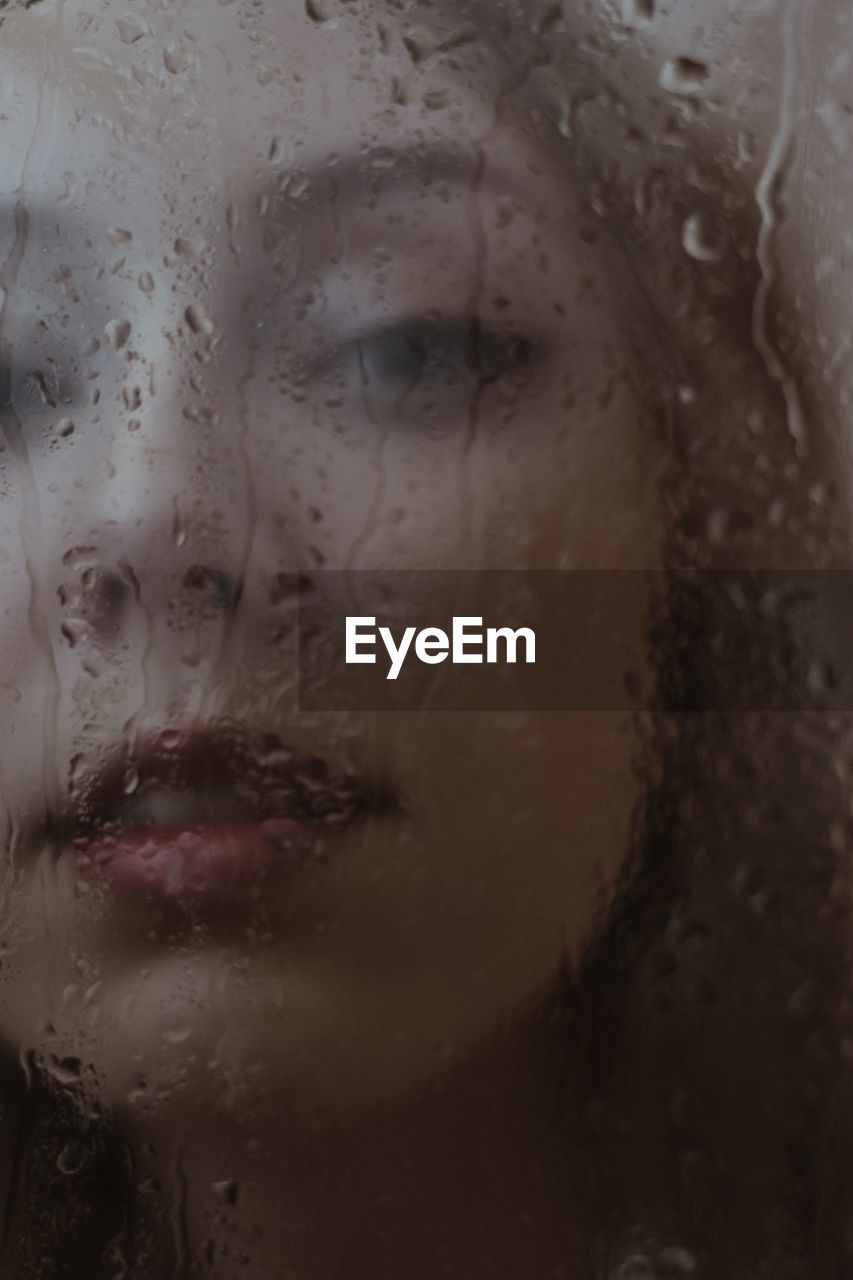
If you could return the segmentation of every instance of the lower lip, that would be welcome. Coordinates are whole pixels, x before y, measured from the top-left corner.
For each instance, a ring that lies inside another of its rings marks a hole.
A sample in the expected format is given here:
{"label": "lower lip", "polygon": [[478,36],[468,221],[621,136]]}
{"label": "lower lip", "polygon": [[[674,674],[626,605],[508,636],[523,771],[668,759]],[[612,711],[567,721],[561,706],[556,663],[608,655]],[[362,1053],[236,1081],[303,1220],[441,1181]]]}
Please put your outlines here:
{"label": "lower lip", "polygon": [[142,900],[153,899],[168,903],[191,901],[218,903],[259,899],[275,888],[294,887],[336,856],[352,830],[331,828],[322,823],[283,818],[260,821],[256,819],[129,830],[90,843],[78,862],[79,869],[102,878],[116,890]]}

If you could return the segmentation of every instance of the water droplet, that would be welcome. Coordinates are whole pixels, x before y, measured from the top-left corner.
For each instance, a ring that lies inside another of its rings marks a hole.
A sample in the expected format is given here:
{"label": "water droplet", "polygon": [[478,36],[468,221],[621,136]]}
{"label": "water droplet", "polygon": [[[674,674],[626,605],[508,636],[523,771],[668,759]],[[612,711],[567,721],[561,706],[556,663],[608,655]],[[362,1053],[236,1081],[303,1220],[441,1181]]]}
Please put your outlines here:
{"label": "water droplet", "polygon": [[69,1057],[61,1059],[51,1056],[50,1060],[45,1063],[46,1070],[57,1083],[64,1086],[72,1085],[80,1079],[81,1071],[81,1062],[79,1058]]}
{"label": "water droplet", "polygon": [[[442,41],[438,47],[444,53],[468,44],[476,42],[480,36],[479,28],[474,23],[465,23],[454,31]],[[560,4],[555,4],[541,14],[538,26],[538,34],[545,34],[562,16]]]}
{"label": "water droplet", "polygon": [[423,105],[426,110],[435,111],[444,110],[450,103],[452,99],[449,91],[445,89],[433,89],[424,93],[422,101]]}
{"label": "water droplet", "polygon": [[191,331],[197,335],[203,334],[209,336],[213,331],[214,326],[203,307],[199,304],[192,304],[185,309],[184,317]]}
{"label": "water droplet", "polygon": [[232,1179],[226,1179],[211,1184],[211,1189],[215,1195],[230,1205],[236,1205],[239,1193],[239,1185],[237,1181]]}
{"label": "water droplet", "polygon": [[117,20],[117,26],[120,38],[123,43],[130,45],[136,42],[148,33],[148,28],[135,17],[129,16]]}
{"label": "water droplet", "polygon": [[319,25],[325,25],[331,22],[333,15],[332,5],[329,0],[306,0],[305,8],[308,18],[313,22]]}
{"label": "water droplet", "polygon": [[403,43],[413,62],[417,65],[428,57],[436,50],[437,42],[434,36],[428,29],[421,27],[409,29],[403,39]]}
{"label": "water droplet", "polygon": [[711,263],[720,261],[725,253],[727,241],[726,228],[722,221],[706,213],[692,213],[685,221],[682,230],[682,245],[691,258],[700,262]]}
{"label": "water droplet", "polygon": [[88,626],[84,620],[77,618],[67,618],[60,625],[60,633],[68,644],[71,649],[75,648],[81,639],[90,633]]}
{"label": "water droplet", "polygon": [[738,135],[737,141],[738,147],[738,168],[755,160],[758,151],[756,140],[753,134],[747,131],[741,131]]}
{"label": "water droplet", "polygon": [[108,343],[112,349],[117,350],[121,349],[126,343],[131,331],[131,326],[129,322],[125,320],[112,320],[107,323],[104,328],[104,333]]}
{"label": "water droplet", "polygon": [[69,1142],[62,1150],[56,1160],[57,1167],[62,1174],[67,1175],[75,1174],[82,1168],[84,1161],[82,1146],[77,1142]]}
{"label": "water droplet", "polygon": [[391,93],[391,98],[394,104],[404,106],[408,104],[409,98],[408,87],[406,81],[399,76],[392,76]]}
{"label": "water droplet", "polygon": [[82,670],[94,680],[100,679],[103,674],[103,665],[95,655],[91,654],[81,663]]}
{"label": "water droplet", "polygon": [[139,774],[136,765],[131,765],[127,770],[124,775],[122,783],[122,789],[125,795],[131,795],[137,790],[139,783]]}
{"label": "water droplet", "polygon": [[137,385],[125,386],[122,391],[122,397],[125,407],[129,411],[137,410],[141,405],[142,401],[142,395],[141,388]]}
{"label": "water droplet", "polygon": [[699,96],[703,91],[709,74],[706,63],[685,57],[668,61],[664,66],[659,77],[659,84],[665,91],[681,96]]}
{"label": "water droplet", "polygon": [[204,252],[206,248],[206,242],[201,236],[189,238],[180,238],[176,239],[173,246],[176,256],[189,260],[194,260],[200,257]]}
{"label": "water droplet", "polygon": [[[144,1078],[138,1077],[133,1086],[128,1092],[128,1101],[133,1105],[145,1099],[148,1086]],[[153,942],[159,941],[158,935],[152,931],[149,935],[149,940]]]}
{"label": "water droplet", "polygon": [[43,405],[52,408],[56,408],[56,402],[48,385],[47,379],[42,371],[37,369],[32,369],[27,372],[26,377],[26,381],[36,390]]}
{"label": "water droplet", "polygon": [[183,583],[188,588],[218,598],[224,598],[229,592],[227,575],[220,571],[196,564],[189,567],[184,576]]}
{"label": "water droplet", "polygon": [[93,546],[77,546],[66,552],[62,559],[62,564],[66,567],[76,570],[94,567],[98,562],[98,549]]}
{"label": "water droplet", "polygon": [[142,272],[138,279],[138,285],[141,291],[148,296],[154,292],[155,284],[152,275],[148,272]]}
{"label": "water droplet", "polygon": [[655,0],[623,0],[623,22],[628,26],[634,28],[645,25],[653,21],[655,17]]}
{"label": "water droplet", "polygon": [[75,429],[75,425],[72,419],[66,417],[59,420],[56,425],[56,434],[61,438],[67,438],[74,434]]}
{"label": "water droplet", "polygon": [[132,241],[132,233],[128,230],[116,228],[110,228],[107,233],[107,237],[110,244],[116,247],[128,244]]}
{"label": "water droplet", "polygon": [[183,546],[186,540],[187,534],[186,528],[180,507],[178,498],[174,497],[172,536],[176,546],[179,547]]}
{"label": "water droplet", "polygon": [[283,193],[290,199],[294,201],[299,201],[310,194],[310,182],[307,175],[296,170],[288,179],[283,189]]}
{"label": "water droplet", "polygon": [[126,558],[121,557],[118,562],[117,566],[121,580],[131,587],[136,601],[138,604],[141,599],[141,585],[138,577],[133,567]]}
{"label": "water droplet", "polygon": [[170,45],[165,48],[163,54],[163,61],[167,71],[172,74],[179,75],[188,68],[190,60],[187,50],[178,45]]}

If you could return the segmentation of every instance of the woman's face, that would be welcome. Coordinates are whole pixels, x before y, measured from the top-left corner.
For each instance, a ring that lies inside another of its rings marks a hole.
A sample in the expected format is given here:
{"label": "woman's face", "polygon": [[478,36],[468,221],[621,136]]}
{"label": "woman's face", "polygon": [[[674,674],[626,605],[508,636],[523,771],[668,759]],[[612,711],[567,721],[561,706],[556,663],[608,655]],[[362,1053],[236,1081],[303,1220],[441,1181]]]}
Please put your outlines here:
{"label": "woman's face", "polygon": [[115,1099],[203,1097],[202,1074],[238,1095],[242,1081],[334,1109],[394,1098],[458,1059],[543,997],[565,957],[573,964],[599,925],[626,855],[639,793],[637,746],[626,712],[299,712],[296,685],[294,575],[323,569],[628,569],[659,566],[658,443],[631,331],[644,320],[624,257],[589,203],[590,180],[525,108],[500,95],[505,73],[472,27],[428,32],[381,5],[211,5],[194,0],[180,8],[64,5],[14,13],[5,24],[2,344],[13,394],[0,459],[2,794],[11,853],[5,898],[2,1024],[6,1043],[93,1062]]}

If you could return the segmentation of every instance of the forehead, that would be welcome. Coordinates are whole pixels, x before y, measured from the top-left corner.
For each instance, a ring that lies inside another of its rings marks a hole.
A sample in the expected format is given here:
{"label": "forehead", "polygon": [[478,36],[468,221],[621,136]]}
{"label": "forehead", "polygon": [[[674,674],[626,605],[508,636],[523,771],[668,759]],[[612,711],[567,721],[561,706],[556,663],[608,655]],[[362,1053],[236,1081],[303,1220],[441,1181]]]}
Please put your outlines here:
{"label": "forehead", "polygon": [[2,239],[13,233],[10,195],[19,192],[48,235],[59,253],[71,222],[97,245],[105,227],[138,229],[150,246],[158,237],[181,238],[189,220],[223,238],[230,211],[264,212],[281,221],[326,205],[368,214],[375,198],[405,206],[407,220],[434,218],[439,199],[457,202],[481,187],[493,208],[501,193],[555,231],[582,193],[569,156],[545,148],[522,110],[505,111],[507,75],[483,29],[452,19],[414,20],[381,0],[239,3],[190,0],[179,7],[144,2],[132,8],[110,0],[91,8],[82,0],[41,4],[11,13],[3,28],[8,112],[0,158],[0,192],[9,207]]}
{"label": "forehead", "polygon": [[467,143],[485,137],[493,121],[498,76],[493,53],[471,24],[448,34],[444,26],[416,26],[383,3],[312,0],[307,7],[289,0],[248,6],[192,0],[180,6],[136,5],[133,10],[108,0],[92,8],[77,0],[55,8],[49,2],[10,15],[2,29],[7,72],[4,165],[8,182],[24,159],[30,138],[41,131],[40,143],[68,153],[67,179],[74,179],[74,163],[99,160],[102,180],[115,176],[129,151],[143,165],[147,156],[180,171],[188,187],[194,170],[205,164],[238,177],[267,162],[334,166],[338,157],[407,140],[443,137]]}

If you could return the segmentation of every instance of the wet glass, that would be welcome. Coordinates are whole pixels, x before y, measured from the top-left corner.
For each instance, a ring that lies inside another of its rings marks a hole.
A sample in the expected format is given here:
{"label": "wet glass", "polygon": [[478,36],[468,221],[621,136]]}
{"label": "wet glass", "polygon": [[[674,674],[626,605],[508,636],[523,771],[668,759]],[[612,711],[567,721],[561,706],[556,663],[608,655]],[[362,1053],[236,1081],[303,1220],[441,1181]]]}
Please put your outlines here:
{"label": "wet glass", "polygon": [[[839,3],[400,4],[376,0],[156,4],[41,0],[0,8],[0,809],[4,847],[0,972],[4,1206],[0,1269],[11,1277],[591,1277],[841,1276],[849,1264],[846,1132],[849,773],[843,659],[848,522],[850,18]],[[331,570],[353,595],[405,571],[430,584],[430,602],[469,614],[464,578],[496,569],[529,586],[548,575],[620,575],[645,587],[625,644],[622,705],[448,707],[428,693],[390,711],[312,701],[300,683],[300,622]]]}

